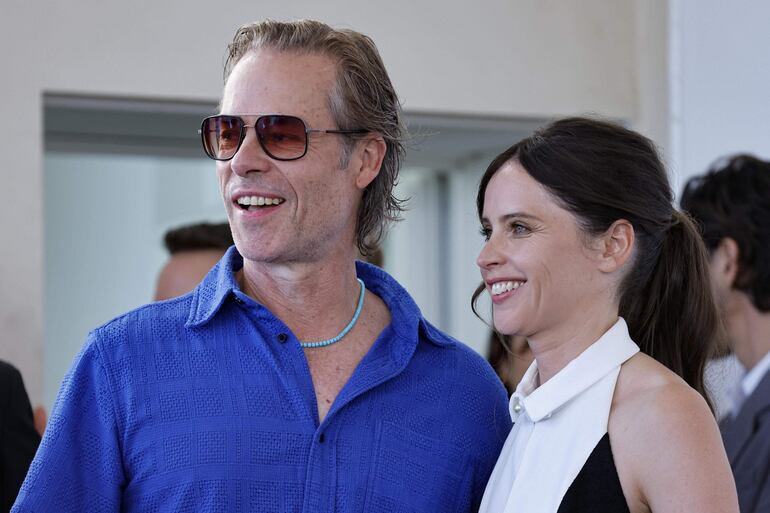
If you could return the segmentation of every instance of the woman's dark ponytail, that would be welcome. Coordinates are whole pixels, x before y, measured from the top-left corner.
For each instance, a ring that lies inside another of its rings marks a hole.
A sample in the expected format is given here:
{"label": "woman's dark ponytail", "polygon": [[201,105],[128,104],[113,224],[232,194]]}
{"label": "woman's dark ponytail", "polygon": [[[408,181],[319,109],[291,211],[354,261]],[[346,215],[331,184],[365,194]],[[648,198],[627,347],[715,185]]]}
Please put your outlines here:
{"label": "woman's dark ponytail", "polygon": [[680,376],[712,405],[705,387],[703,377],[706,361],[719,344],[721,336],[721,325],[710,289],[708,269],[708,254],[697,228],[687,214],[673,209],[671,225],[661,235],[657,259],[653,252],[645,252],[643,246],[650,245],[649,234],[638,237],[640,249],[635,267],[626,278],[620,300],[619,314],[626,320],[632,339],[638,343],[642,351],[666,366]]}

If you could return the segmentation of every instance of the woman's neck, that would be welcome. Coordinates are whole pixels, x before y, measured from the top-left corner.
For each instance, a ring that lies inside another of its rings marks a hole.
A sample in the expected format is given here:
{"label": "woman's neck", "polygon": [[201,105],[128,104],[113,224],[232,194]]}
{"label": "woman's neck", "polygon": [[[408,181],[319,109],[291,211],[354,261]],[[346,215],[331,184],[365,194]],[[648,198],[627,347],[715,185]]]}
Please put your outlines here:
{"label": "woman's neck", "polygon": [[535,334],[528,337],[528,342],[537,363],[539,379],[539,384],[545,383],[559,372],[609,330],[618,320],[617,310],[606,309],[602,311],[587,315],[583,313],[577,318],[570,322],[566,322]]}

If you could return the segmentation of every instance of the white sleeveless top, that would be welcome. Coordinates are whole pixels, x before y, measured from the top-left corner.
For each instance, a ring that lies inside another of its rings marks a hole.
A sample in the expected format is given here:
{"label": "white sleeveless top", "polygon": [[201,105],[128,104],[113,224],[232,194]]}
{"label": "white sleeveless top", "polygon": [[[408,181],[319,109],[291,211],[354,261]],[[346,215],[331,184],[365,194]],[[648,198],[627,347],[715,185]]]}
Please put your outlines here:
{"label": "white sleeveless top", "polygon": [[569,487],[602,437],[607,433],[608,417],[620,366],[640,350],[631,339],[625,321],[620,319],[599,339],[544,384],[536,388],[538,370],[536,361],[530,366],[510,400],[509,408],[514,425],[507,439],[485,490],[479,513],[556,513]]}

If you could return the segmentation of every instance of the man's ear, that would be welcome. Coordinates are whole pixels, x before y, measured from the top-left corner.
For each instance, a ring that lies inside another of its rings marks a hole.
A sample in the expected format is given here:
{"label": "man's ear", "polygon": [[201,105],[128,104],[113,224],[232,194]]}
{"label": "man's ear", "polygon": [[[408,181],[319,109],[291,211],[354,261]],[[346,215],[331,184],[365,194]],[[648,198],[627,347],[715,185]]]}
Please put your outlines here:
{"label": "man's ear", "polygon": [[374,180],[380,171],[387,149],[386,144],[382,136],[375,135],[369,137],[358,143],[356,150],[358,157],[356,161],[356,184],[359,189],[363,190]]}
{"label": "man's ear", "polygon": [[599,236],[595,242],[596,246],[599,270],[606,273],[611,273],[621,268],[632,255],[635,237],[633,226],[630,222],[624,219],[621,219],[614,222],[603,234]]}
{"label": "man's ear", "polygon": [[738,273],[740,252],[737,244],[735,240],[731,238],[722,238],[717,247],[713,252],[710,260],[711,272],[713,278],[721,289],[725,290],[729,290],[733,288]]}

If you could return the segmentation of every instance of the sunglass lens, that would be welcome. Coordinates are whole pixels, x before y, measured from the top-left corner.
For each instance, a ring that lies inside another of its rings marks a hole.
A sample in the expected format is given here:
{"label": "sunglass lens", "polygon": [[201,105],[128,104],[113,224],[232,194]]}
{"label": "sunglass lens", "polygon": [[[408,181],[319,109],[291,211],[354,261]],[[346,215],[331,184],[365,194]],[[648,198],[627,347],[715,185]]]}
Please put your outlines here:
{"label": "sunglass lens", "polygon": [[243,124],[240,118],[233,116],[216,116],[205,119],[202,128],[203,141],[204,149],[209,157],[218,160],[226,160],[232,158],[237,151],[239,146]]}
{"label": "sunglass lens", "polygon": [[307,136],[305,126],[301,119],[293,116],[275,115],[261,116],[257,122],[256,130],[263,148],[271,157],[281,160],[293,160],[301,157],[306,153]]}

